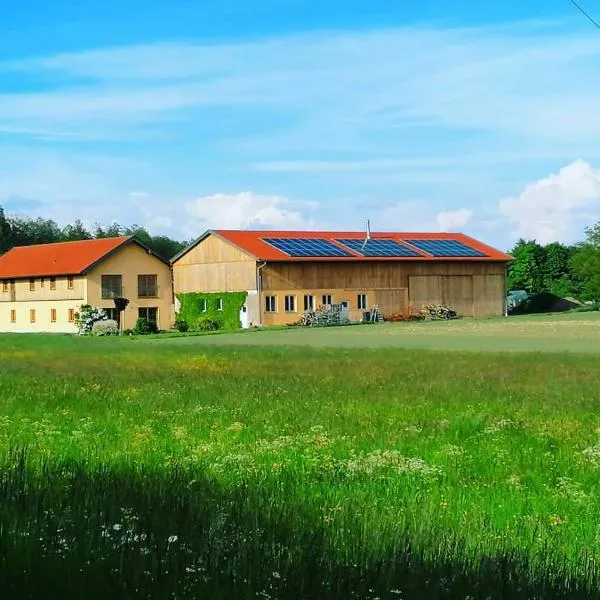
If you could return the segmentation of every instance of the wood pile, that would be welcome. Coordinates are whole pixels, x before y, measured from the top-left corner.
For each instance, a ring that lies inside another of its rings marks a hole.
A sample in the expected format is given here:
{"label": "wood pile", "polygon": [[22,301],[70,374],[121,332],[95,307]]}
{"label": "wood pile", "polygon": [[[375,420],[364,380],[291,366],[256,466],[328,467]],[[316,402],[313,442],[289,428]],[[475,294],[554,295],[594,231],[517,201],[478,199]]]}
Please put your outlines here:
{"label": "wood pile", "polygon": [[457,313],[453,310],[447,307],[439,305],[427,305],[421,310],[420,315],[423,320],[431,321],[432,320],[447,320],[457,318]]}
{"label": "wood pile", "polygon": [[325,326],[340,325],[348,322],[347,311],[344,311],[342,305],[333,304],[320,306],[315,310],[305,312],[295,324],[298,326]]}

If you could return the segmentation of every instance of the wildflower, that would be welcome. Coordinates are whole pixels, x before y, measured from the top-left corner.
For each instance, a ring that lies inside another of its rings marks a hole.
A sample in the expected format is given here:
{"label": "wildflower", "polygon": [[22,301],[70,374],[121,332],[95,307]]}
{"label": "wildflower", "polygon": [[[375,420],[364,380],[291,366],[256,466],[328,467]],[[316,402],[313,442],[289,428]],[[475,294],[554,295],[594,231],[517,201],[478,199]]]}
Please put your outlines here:
{"label": "wildflower", "polygon": [[119,523],[117,523],[113,525],[112,528],[114,531],[120,531],[122,529],[122,525]]}
{"label": "wildflower", "polygon": [[169,544],[172,544],[178,541],[178,536],[176,535],[172,535],[170,536],[169,536],[167,541],[168,541]]}

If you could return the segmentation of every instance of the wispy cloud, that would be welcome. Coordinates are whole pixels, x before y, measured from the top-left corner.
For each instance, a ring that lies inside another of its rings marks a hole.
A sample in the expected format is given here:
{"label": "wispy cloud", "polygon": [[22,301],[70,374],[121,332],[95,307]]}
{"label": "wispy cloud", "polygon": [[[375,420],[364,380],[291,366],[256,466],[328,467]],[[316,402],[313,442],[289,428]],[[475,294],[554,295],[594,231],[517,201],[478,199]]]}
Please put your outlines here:
{"label": "wispy cloud", "polygon": [[[5,122],[21,124],[26,121],[76,123],[101,120],[147,124],[154,119],[205,107],[260,107],[291,112],[291,133],[302,127],[315,137],[313,144],[317,147],[317,127],[323,135],[339,131],[358,139],[375,135],[385,137],[387,147],[393,144],[391,129],[440,127],[498,132],[522,137],[539,136],[560,141],[598,136],[600,121],[594,117],[600,100],[599,68],[600,37],[578,31],[558,30],[552,26],[534,28],[522,26],[462,29],[430,29],[422,28],[317,34],[270,39],[249,43],[201,45],[173,43],[105,49],[0,63],[0,72],[26,76],[33,82],[33,92],[0,94],[0,112]],[[49,76],[57,83],[53,91],[42,85],[35,91],[35,80],[45,82]]]}
{"label": "wispy cloud", "polygon": [[[94,219],[117,218],[129,223],[139,218],[162,229],[182,229],[177,216],[184,211],[193,227],[241,225],[308,226],[312,223],[361,222],[366,211],[387,226],[403,229],[472,228],[511,224],[511,235],[541,230],[527,223],[547,217],[529,210],[533,191],[518,193],[524,184],[581,158],[589,163],[600,157],[597,141],[600,131],[600,36],[586,28],[563,23],[520,23],[506,26],[463,28],[422,27],[313,33],[233,43],[161,43],[83,51],[0,62],[0,141],[20,139],[21,151],[0,153],[0,204],[8,198],[40,199],[50,215],[65,219],[80,215],[83,207]],[[568,215],[552,212],[551,235],[571,235],[560,224]],[[310,198],[319,202],[318,210],[294,203],[290,198]],[[94,142],[101,142],[115,162],[99,158]],[[40,143],[55,144],[53,153],[41,155],[38,151]],[[508,214],[520,211],[529,216],[518,221]],[[147,197],[129,195],[135,189],[147,190]],[[374,209],[356,208],[360,197]],[[594,212],[591,203],[573,209]],[[375,208],[375,198],[389,199]],[[498,210],[498,197],[508,198]],[[547,194],[543,185],[534,195]]]}

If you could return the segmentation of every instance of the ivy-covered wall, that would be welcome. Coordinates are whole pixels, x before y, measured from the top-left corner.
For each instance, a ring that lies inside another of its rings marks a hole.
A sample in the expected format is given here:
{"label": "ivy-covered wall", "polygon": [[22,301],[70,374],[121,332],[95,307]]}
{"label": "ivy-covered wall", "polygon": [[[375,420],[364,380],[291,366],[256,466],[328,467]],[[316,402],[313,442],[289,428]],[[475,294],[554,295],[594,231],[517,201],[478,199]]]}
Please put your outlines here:
{"label": "ivy-covered wall", "polygon": [[[219,293],[181,293],[176,295],[180,303],[180,309],[176,318],[186,321],[191,331],[198,329],[198,322],[204,319],[211,319],[221,322],[221,329],[238,329],[241,327],[240,318],[240,311],[247,298],[247,292],[223,292]],[[222,299],[223,309],[218,311],[218,299]],[[203,301],[206,301],[206,310],[203,310]]]}

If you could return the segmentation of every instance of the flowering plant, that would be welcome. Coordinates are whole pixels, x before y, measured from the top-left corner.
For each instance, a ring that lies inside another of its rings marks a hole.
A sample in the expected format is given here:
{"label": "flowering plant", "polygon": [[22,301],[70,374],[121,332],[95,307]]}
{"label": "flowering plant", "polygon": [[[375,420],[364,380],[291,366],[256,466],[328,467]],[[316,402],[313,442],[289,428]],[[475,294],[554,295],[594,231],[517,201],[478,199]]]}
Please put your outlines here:
{"label": "flowering plant", "polygon": [[79,311],[75,315],[74,322],[79,334],[82,335],[90,334],[95,322],[107,320],[107,314],[103,309],[87,305],[82,305]]}

